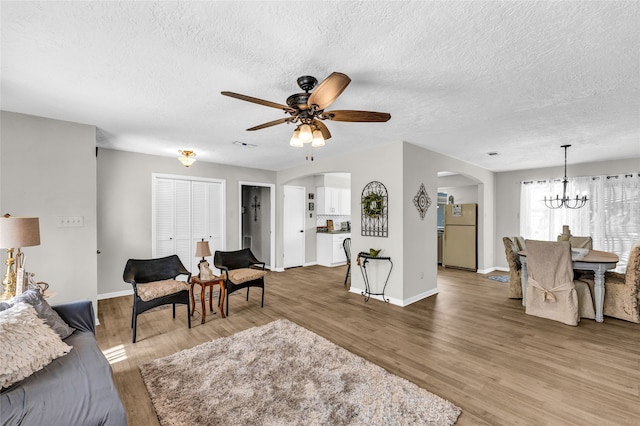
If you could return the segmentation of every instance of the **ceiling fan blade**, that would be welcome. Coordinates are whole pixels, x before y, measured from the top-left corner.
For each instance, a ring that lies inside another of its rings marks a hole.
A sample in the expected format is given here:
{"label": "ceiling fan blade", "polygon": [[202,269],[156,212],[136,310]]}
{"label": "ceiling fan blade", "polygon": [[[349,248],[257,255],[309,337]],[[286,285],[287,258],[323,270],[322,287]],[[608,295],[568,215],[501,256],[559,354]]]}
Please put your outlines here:
{"label": "ceiling fan blade", "polygon": [[318,87],[312,92],[308,100],[308,105],[311,109],[313,105],[317,105],[317,110],[323,110],[336,100],[340,95],[344,91],[351,81],[351,79],[345,74],[337,72],[334,72],[320,83]]}
{"label": "ceiling fan blade", "polygon": [[329,130],[325,124],[318,120],[314,120],[314,125],[320,130],[325,141],[331,138],[331,134]]}
{"label": "ceiling fan blade", "polygon": [[268,101],[253,97],[232,92],[226,91],[222,91],[221,94],[227,96],[246,101],[266,106],[283,110],[287,112],[295,112],[295,110],[287,105],[279,104],[274,102]]}
{"label": "ceiling fan blade", "polygon": [[247,131],[253,131],[262,129],[276,125],[285,123],[293,121],[294,120],[293,116],[288,118],[284,118],[275,120],[255,126],[251,128],[247,129]]}
{"label": "ceiling fan blade", "polygon": [[322,113],[322,118],[334,121],[353,122],[387,122],[392,116],[388,113],[377,112],[350,110],[333,110]]}

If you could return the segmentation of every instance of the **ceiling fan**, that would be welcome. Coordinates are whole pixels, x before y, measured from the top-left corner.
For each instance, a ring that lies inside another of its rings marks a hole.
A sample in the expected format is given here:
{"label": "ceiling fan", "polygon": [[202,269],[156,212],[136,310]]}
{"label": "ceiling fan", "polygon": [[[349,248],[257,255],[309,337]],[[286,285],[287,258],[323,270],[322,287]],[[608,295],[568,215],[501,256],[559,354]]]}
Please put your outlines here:
{"label": "ceiling fan", "polygon": [[333,103],[347,87],[351,80],[346,74],[334,72],[318,85],[318,80],[311,76],[302,76],[297,79],[297,84],[305,92],[291,95],[286,100],[287,105],[277,103],[228,91],[221,91],[222,95],[282,110],[290,116],[258,125],[247,129],[250,132],[285,123],[299,123],[289,143],[293,146],[301,147],[310,142],[312,147],[323,146],[325,141],[331,138],[331,134],[327,126],[321,121],[326,120],[349,122],[387,122],[392,116],[388,113],[352,110],[340,110],[324,111],[327,107]]}

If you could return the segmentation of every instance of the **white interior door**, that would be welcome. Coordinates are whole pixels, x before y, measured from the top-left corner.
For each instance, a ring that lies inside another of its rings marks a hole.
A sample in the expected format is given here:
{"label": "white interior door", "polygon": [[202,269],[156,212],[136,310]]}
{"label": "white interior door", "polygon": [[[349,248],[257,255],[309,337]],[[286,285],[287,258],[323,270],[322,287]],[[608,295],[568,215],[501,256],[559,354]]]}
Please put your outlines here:
{"label": "white interior door", "polygon": [[294,267],[303,265],[305,261],[305,201],[306,191],[304,187],[292,186],[284,186],[284,211],[283,218],[284,222],[283,231],[283,239],[284,259],[283,264],[284,268]]}

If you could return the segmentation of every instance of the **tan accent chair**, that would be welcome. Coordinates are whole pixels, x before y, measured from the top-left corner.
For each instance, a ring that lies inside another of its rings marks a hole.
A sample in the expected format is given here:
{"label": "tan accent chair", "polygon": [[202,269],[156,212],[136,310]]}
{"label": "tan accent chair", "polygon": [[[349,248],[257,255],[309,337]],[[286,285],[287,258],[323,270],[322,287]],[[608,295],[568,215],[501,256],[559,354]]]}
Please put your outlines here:
{"label": "tan accent chair", "polygon": [[[625,274],[613,272],[606,272],[605,277],[605,289],[603,313],[604,315],[636,323],[640,323],[640,242],[636,242],[631,249]],[[586,282],[589,286],[593,295],[595,283],[593,277],[593,273],[590,276],[580,277],[580,280]]]}
{"label": "tan accent chair", "polygon": [[546,241],[526,240],[528,279],[526,298],[526,314],[533,315],[554,320],[576,327],[581,318],[595,319],[595,309],[589,286],[583,281],[574,281],[571,253],[571,247],[568,241],[552,242]]}
{"label": "tan accent chair", "polygon": [[509,267],[509,273],[508,296],[509,298],[518,299],[522,299],[521,268],[521,264],[519,259],[517,242],[515,238],[513,240],[508,237],[503,237],[503,242],[505,249],[505,254]]}

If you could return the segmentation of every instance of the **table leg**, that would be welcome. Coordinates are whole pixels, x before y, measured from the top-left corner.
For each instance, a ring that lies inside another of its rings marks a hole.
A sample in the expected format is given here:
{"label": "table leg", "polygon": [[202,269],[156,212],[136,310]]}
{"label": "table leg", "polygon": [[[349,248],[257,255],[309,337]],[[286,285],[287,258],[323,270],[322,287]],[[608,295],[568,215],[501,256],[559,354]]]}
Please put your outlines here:
{"label": "table leg", "polygon": [[212,302],[213,296],[212,298],[213,290],[213,284],[211,284],[209,290],[209,304],[210,312],[213,312],[213,307]]}
{"label": "table leg", "polygon": [[595,270],[594,284],[595,314],[595,318],[597,322],[604,322],[603,315],[604,295],[605,289],[604,282],[605,270],[599,267],[599,268]]}
{"label": "table leg", "polygon": [[201,284],[201,298],[200,296],[201,301],[202,313],[202,317],[201,324],[205,324],[206,315],[205,296],[206,285],[205,284]]}
{"label": "table leg", "polygon": [[191,282],[189,291],[191,300],[191,311],[190,315],[193,316],[195,311],[195,307],[194,290],[194,283],[192,283]]}
{"label": "table leg", "polygon": [[224,281],[219,282],[220,287],[220,291],[219,306],[218,308],[221,316],[221,318],[225,318],[224,307],[224,303],[226,291],[225,288]]}

